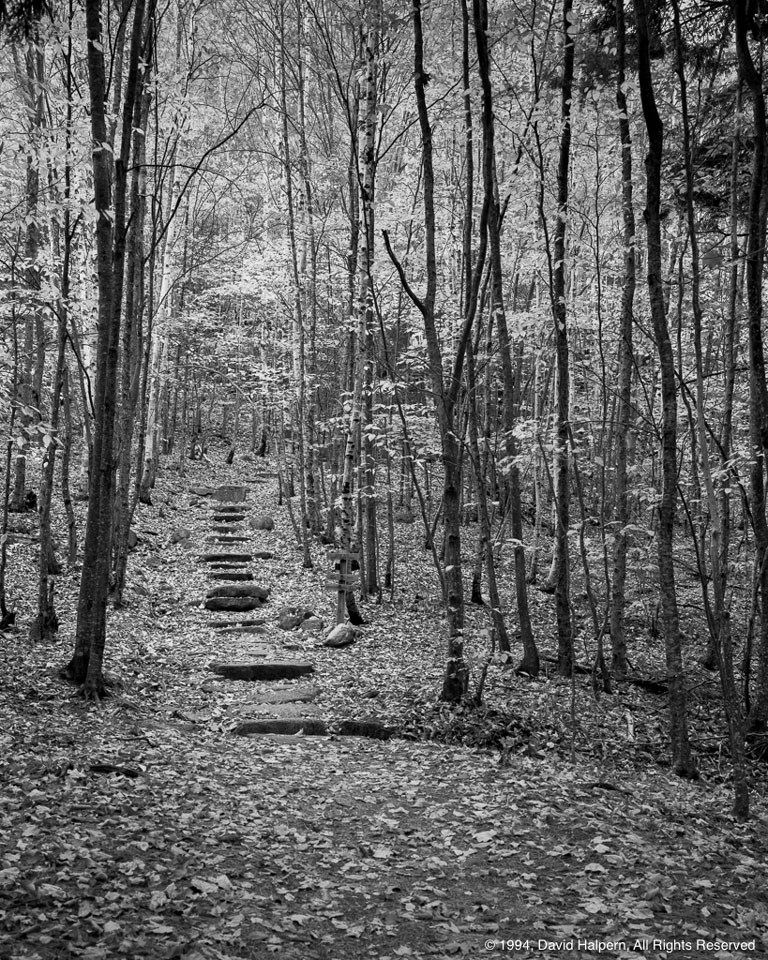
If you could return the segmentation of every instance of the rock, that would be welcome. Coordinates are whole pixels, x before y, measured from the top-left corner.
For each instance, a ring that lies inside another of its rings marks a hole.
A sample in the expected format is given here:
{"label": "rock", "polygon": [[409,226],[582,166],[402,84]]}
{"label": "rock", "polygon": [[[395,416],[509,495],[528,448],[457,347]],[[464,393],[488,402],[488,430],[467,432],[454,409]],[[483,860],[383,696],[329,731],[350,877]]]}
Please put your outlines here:
{"label": "rock", "polygon": [[226,706],[231,712],[248,719],[307,719],[320,717],[320,710],[316,705],[298,702],[276,703],[261,703],[255,702],[231,704]]}
{"label": "rock", "polygon": [[219,543],[223,545],[248,542],[250,538],[242,536],[215,535],[206,538],[206,542],[215,543]]}
{"label": "rock", "polygon": [[271,516],[265,515],[251,518],[249,524],[252,529],[259,530],[273,531],[275,526],[274,520]]}
{"label": "rock", "polygon": [[282,629],[287,631],[292,630],[298,627],[306,620],[314,616],[312,611],[294,606],[285,606],[278,611],[278,626]]}
{"label": "rock", "polygon": [[237,634],[241,635],[252,634],[267,634],[267,628],[263,626],[251,625],[253,626],[235,626],[219,629],[218,634]]}
{"label": "rock", "polygon": [[133,529],[129,529],[127,537],[127,541],[128,549],[131,550],[135,549],[138,544],[139,540],[138,536]]}
{"label": "rock", "polygon": [[352,624],[344,623],[336,626],[329,632],[324,641],[323,645],[327,647],[336,648],[346,647],[354,643],[358,636],[358,632]]}
{"label": "rock", "polygon": [[222,630],[226,627],[261,627],[268,621],[264,620],[210,620],[212,621],[207,625],[214,630]]}
{"label": "rock", "polygon": [[253,555],[255,559],[270,560],[274,558],[274,553],[267,551],[254,551]]}
{"label": "rock", "polygon": [[381,740],[387,740],[392,736],[393,730],[377,719],[364,719],[360,720],[346,719],[338,722],[334,727],[333,732],[343,736],[357,736]]}
{"label": "rock", "polygon": [[232,524],[244,520],[245,515],[241,513],[224,513],[220,514],[214,514],[212,519],[217,524]]}
{"label": "rock", "polygon": [[190,492],[196,496],[201,497],[207,497],[212,495],[214,491],[213,488],[205,486],[190,486]]}
{"label": "rock", "polygon": [[215,611],[248,611],[260,608],[263,602],[257,597],[215,597],[206,599],[204,606],[206,610]]}
{"label": "rock", "polygon": [[212,509],[220,514],[243,514],[245,510],[250,508],[244,504],[226,504],[222,503]]}
{"label": "rock", "polygon": [[248,597],[257,598],[262,601],[268,600],[270,592],[269,588],[264,588],[254,584],[240,584],[242,585],[222,586],[216,587],[209,590],[206,595],[206,599],[218,597],[230,597],[228,598]]}
{"label": "rock", "polygon": [[261,704],[308,703],[316,699],[319,694],[319,688],[313,684],[296,684],[279,686],[272,689],[253,694],[252,703]]}
{"label": "rock", "polygon": [[395,521],[402,523],[414,523],[415,519],[413,511],[408,507],[403,506],[395,509],[394,514]]}
{"label": "rock", "polygon": [[170,543],[175,544],[188,540],[192,536],[192,532],[189,528],[181,526],[175,526],[171,532]]}
{"label": "rock", "polygon": [[315,669],[313,664],[298,660],[287,660],[283,661],[269,661],[253,663],[247,661],[215,664],[211,666],[211,670],[216,674],[230,680],[255,681],[267,681],[298,678],[313,673]]}
{"label": "rock", "polygon": [[221,571],[215,571],[210,574],[211,579],[225,581],[236,582],[253,581],[253,574],[248,572],[233,570],[230,571],[225,570]]}
{"label": "rock", "polygon": [[245,501],[247,496],[247,488],[243,486],[227,485],[222,485],[212,492],[215,500],[222,501],[228,501],[232,503],[236,503]]}
{"label": "rock", "polygon": [[252,560],[252,553],[218,553],[208,553],[201,555],[201,561],[211,563],[223,563],[227,562],[234,563],[246,563]]}
{"label": "rock", "polygon": [[248,736],[272,734],[292,735],[301,734],[308,736],[325,736],[328,732],[326,723],[322,720],[317,718],[298,719],[284,718],[276,718],[260,720],[247,720],[240,723],[234,728],[233,733],[240,736]]}
{"label": "rock", "polygon": [[316,616],[310,616],[303,621],[300,626],[303,631],[313,633],[322,631],[324,628],[324,623],[322,619]]}

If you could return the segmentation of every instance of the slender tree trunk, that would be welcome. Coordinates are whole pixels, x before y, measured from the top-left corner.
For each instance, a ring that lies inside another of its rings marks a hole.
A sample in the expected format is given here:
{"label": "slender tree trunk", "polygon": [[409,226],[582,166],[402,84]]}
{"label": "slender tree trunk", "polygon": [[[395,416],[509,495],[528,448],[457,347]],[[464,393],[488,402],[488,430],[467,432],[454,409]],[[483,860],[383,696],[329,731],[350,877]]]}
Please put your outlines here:
{"label": "slender tree trunk", "polygon": [[753,127],[753,151],[747,222],[746,280],[750,376],[750,440],[751,444],[750,501],[755,540],[755,568],[757,572],[760,609],[757,674],[748,719],[749,734],[764,734],[768,726],[768,523],[766,519],[766,466],[768,459],[768,390],[766,379],[762,324],[763,314],[763,282],[766,235],[766,209],[768,201],[766,148],[767,142],[766,106],[762,74],[756,65],[749,44],[749,34],[753,12],[747,0],[732,0],[740,77],[752,101]]}
{"label": "slender tree trunk", "polygon": [[619,117],[618,122],[621,152],[624,267],[619,334],[618,363],[618,407],[615,437],[615,526],[611,591],[610,626],[612,657],[611,669],[614,677],[624,679],[627,671],[627,650],[624,618],[627,557],[627,541],[626,528],[629,522],[628,471],[629,434],[633,420],[632,399],[633,352],[633,313],[636,282],[636,242],[633,200],[633,176],[632,145],[625,88],[626,76],[625,70],[626,36],[624,0],[616,0],[617,67],[616,100]]}
{"label": "slender tree trunk", "polygon": [[[500,235],[500,212],[495,172],[495,135],[487,33],[488,13],[486,0],[474,0],[473,9],[479,73],[483,92],[483,178],[487,209],[487,225],[491,272],[491,309],[498,328],[504,389],[503,404],[503,418],[506,452],[509,464],[510,498],[515,565],[515,583],[520,633],[523,646],[523,657],[519,670],[534,677],[539,669],[538,654],[533,636],[528,604],[525,551],[523,543],[522,516],[519,470],[516,461],[517,452],[514,438],[516,389],[512,364],[511,346],[504,303]],[[500,634],[500,642],[506,635]]]}
{"label": "slender tree trunk", "polygon": [[573,637],[570,607],[570,573],[569,550],[570,502],[569,449],[570,414],[570,364],[566,298],[566,238],[568,223],[570,154],[571,150],[571,105],[574,69],[574,21],[572,0],[562,0],[563,66],[561,89],[561,123],[557,180],[557,203],[558,211],[554,235],[553,305],[557,382],[553,472],[556,503],[556,523],[554,561],[558,648],[558,673],[566,677],[573,671]]}
{"label": "slender tree trunk", "polygon": [[669,689],[670,733],[673,767],[680,776],[696,777],[696,768],[691,752],[687,724],[687,709],[674,564],[674,535],[677,492],[677,399],[673,349],[669,333],[662,278],[661,212],[661,176],[664,130],[657,108],[652,78],[648,19],[645,0],[636,0],[635,6],[638,41],[639,78],[642,108],[648,135],[648,151],[646,157],[646,211],[648,287],[654,333],[660,364],[662,416],[662,489],[659,507],[659,522],[657,535],[659,583]]}

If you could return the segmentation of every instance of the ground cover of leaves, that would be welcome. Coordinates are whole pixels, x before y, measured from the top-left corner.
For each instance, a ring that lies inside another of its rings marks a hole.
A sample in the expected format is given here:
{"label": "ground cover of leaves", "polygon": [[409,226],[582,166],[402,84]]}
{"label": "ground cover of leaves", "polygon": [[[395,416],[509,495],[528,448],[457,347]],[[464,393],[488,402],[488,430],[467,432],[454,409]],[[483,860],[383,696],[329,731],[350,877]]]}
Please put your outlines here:
{"label": "ground cover of leaves", "polygon": [[[746,826],[733,822],[716,703],[708,678],[697,679],[692,714],[703,777],[698,783],[679,782],[659,761],[665,756],[663,701],[631,686],[596,702],[587,681],[525,681],[496,661],[489,667],[482,712],[434,707],[442,670],[441,624],[431,571],[412,528],[399,531],[404,540],[395,601],[363,606],[367,622],[356,645],[343,650],[326,650],[311,636],[277,630],[274,612],[285,603],[307,606],[330,623],[335,598],[323,586],[329,564],[319,551],[317,569],[302,571],[285,508],[277,507],[274,477],[261,478],[248,494],[252,510],[275,516],[275,532],[255,531],[253,545],[276,555],[254,567],[256,582],[272,588],[272,598],[262,611],[269,640],[315,662],[319,709],[330,720],[371,715],[394,727],[399,736],[385,742],[346,737],[238,738],[230,731],[256,685],[213,681],[210,662],[242,655],[265,638],[215,634],[200,603],[209,581],[197,558],[210,525],[211,503],[189,493],[189,484],[256,479],[263,465],[241,460],[231,467],[192,464],[186,477],[168,473],[139,519],[126,608],[110,613],[108,666],[114,696],[99,706],[85,704],[56,674],[71,652],[77,571],[60,578],[61,641],[54,645],[30,645],[25,628],[34,603],[22,584],[34,582],[34,543],[13,545],[8,590],[17,601],[20,629],[3,636],[0,711],[0,954],[3,959],[243,960],[270,956],[327,960],[510,956],[748,957],[768,953],[768,894],[764,886],[768,817],[761,783],[755,780],[754,817]],[[485,611],[471,610],[468,646],[476,683],[488,650]],[[698,940],[754,941],[754,949],[697,946]],[[189,543],[169,543],[178,524],[194,530]],[[538,597],[536,614],[545,625],[551,599]]]}

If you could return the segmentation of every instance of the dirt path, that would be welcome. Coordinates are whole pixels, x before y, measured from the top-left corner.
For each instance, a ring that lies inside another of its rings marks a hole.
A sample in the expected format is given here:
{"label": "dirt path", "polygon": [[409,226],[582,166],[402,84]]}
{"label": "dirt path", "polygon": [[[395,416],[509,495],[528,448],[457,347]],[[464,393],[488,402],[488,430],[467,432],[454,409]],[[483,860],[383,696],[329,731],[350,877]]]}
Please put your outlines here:
{"label": "dirt path", "polygon": [[[130,605],[110,617],[110,671],[120,682],[114,697],[97,709],[84,705],[55,675],[71,644],[33,648],[17,633],[3,642],[5,684],[0,692],[0,958],[112,960],[228,960],[269,957],[333,960],[410,957],[750,957],[767,953],[768,911],[763,869],[768,851],[765,808],[745,827],[730,821],[726,788],[680,782],[652,764],[631,774],[580,755],[575,765],[554,749],[538,760],[513,751],[501,767],[498,753],[396,739],[385,742],[346,737],[236,737],[232,732],[242,703],[257,690],[253,684],[215,681],[209,665],[223,655],[239,656],[255,638],[217,634],[200,602],[210,583],[197,558],[208,530],[209,504],[187,492],[194,477],[165,481],[138,530],[142,540],[132,561]],[[372,622],[357,645],[341,651],[321,648],[315,635],[277,633],[272,611],[294,602],[327,617],[334,600],[323,588],[323,572],[301,571],[285,515],[274,503],[274,487],[264,483],[253,506],[275,514],[275,530],[261,533],[256,547],[275,554],[260,567],[272,590],[265,614],[270,642],[292,644],[291,657],[313,656],[319,705],[330,720],[365,712],[391,722],[410,704],[431,699],[440,673],[438,623],[428,605],[384,606],[366,611]],[[170,545],[172,528],[183,524],[194,531],[190,540]],[[754,947],[709,948],[714,940],[752,942]],[[221,471],[215,482],[244,479]],[[72,621],[62,603],[62,621],[71,632]]]}

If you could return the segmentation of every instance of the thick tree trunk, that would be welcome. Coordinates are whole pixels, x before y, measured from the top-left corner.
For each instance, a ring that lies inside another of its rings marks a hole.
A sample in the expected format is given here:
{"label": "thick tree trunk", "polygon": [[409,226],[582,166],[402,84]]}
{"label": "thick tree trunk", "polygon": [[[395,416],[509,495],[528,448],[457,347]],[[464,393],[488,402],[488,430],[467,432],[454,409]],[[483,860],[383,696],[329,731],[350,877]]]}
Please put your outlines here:
{"label": "thick tree trunk", "polygon": [[[98,304],[94,440],[89,479],[90,495],[88,509],[74,654],[65,672],[70,679],[83,685],[86,698],[99,698],[104,695],[103,660],[106,638],[106,613],[114,513],[114,447],[126,221],[126,181],[130,155],[134,99],[141,91],[140,56],[145,7],[144,0],[138,0],[135,5],[129,67],[124,98],[120,154],[114,161],[107,139],[106,106],[106,81],[100,0],[86,0],[85,6],[88,43],[88,71],[91,113],[91,131],[94,143],[92,158],[95,197]],[[150,0],[150,18],[154,3]],[[112,185],[114,175],[114,208]]]}

